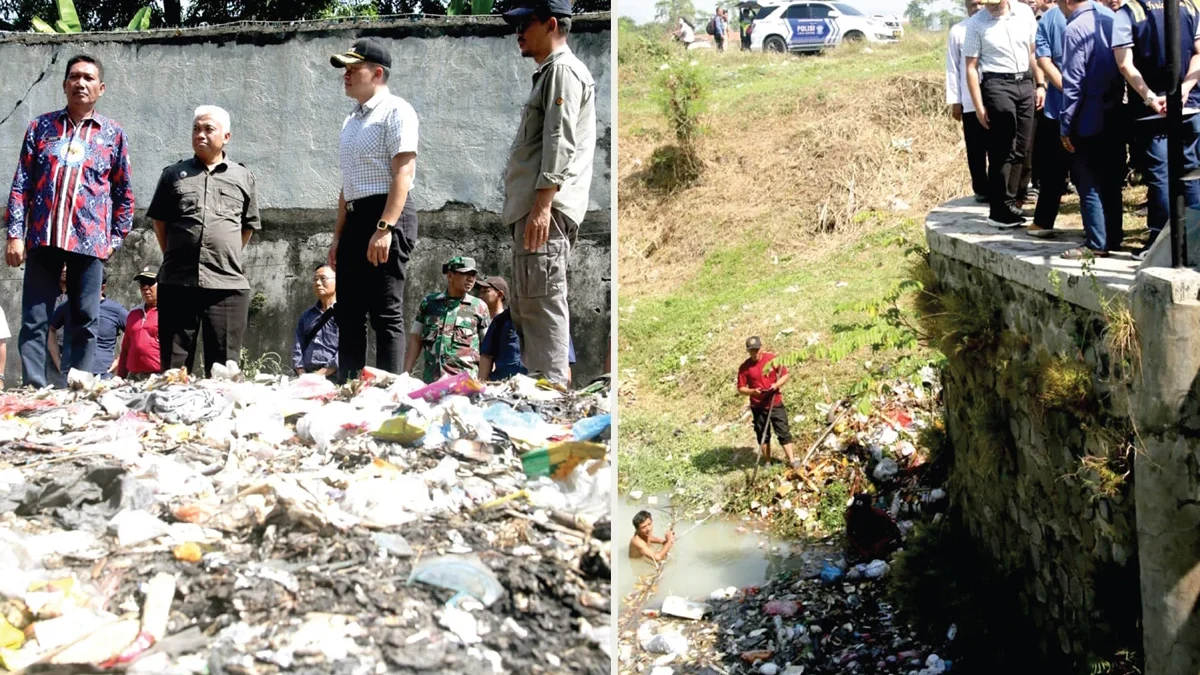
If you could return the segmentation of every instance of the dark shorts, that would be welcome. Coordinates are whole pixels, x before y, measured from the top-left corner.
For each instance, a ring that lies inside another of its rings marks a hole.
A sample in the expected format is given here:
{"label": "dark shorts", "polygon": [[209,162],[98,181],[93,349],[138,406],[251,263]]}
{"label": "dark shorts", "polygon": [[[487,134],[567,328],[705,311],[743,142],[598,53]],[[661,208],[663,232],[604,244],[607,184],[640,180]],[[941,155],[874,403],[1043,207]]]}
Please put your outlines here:
{"label": "dark shorts", "polygon": [[751,408],[755,433],[756,437],[762,444],[769,443],[771,439],[771,432],[767,422],[769,422],[780,445],[786,445],[792,442],[789,425],[787,411],[785,406],[776,406],[769,411],[765,409]]}

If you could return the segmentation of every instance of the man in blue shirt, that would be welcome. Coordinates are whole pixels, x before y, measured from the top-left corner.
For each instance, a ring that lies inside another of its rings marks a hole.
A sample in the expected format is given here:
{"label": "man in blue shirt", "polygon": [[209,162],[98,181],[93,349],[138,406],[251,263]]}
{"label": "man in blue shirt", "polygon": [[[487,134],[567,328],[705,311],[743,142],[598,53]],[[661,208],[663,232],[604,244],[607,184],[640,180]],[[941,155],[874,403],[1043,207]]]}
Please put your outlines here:
{"label": "man in blue shirt", "polygon": [[1123,94],[1120,76],[1111,46],[1114,13],[1107,7],[1091,0],[1058,0],[1062,12],[1069,17],[1064,36],[1064,63],[1061,75],[1063,94],[1060,120],[1063,147],[1073,155],[1073,171],[1080,200],[1085,232],[1085,246],[1063,253],[1064,258],[1104,257],[1121,245],[1123,208],[1121,191],[1124,175],[1123,146],[1116,121]]}
{"label": "man in blue shirt", "polygon": [[527,371],[522,365],[520,355],[520,343],[509,312],[504,305],[509,293],[507,282],[499,276],[491,276],[476,282],[479,297],[487,304],[492,317],[492,322],[484,337],[480,347],[479,379],[483,381],[507,379],[518,373],[523,374]]}
{"label": "man in blue shirt", "polygon": [[722,8],[717,8],[714,20],[715,32],[714,37],[718,50],[722,52],[725,50],[726,37],[729,29],[728,20]]}
{"label": "man in blue shirt", "polygon": [[[478,295],[488,306],[492,321],[480,346],[479,380],[485,382],[491,380],[497,381],[506,379],[516,374],[527,374],[526,368],[522,365],[520,355],[520,342],[505,303],[509,292],[507,282],[500,276],[491,276],[475,282]],[[577,359],[570,336],[568,342],[568,365],[573,366]],[[569,366],[567,386],[572,385],[572,372]]]}
{"label": "man in blue shirt", "polygon": [[334,319],[336,303],[336,278],[334,270],[329,265],[321,265],[314,271],[313,284],[317,302],[301,315],[295,333],[291,365],[297,374],[314,373],[325,376],[336,375],[338,367],[338,357],[339,335],[337,323]]}
{"label": "man in blue shirt", "polygon": [[[105,296],[109,269],[104,268],[102,273],[101,296],[98,319],[95,325],[96,339],[97,344],[88,370],[94,374],[109,376],[115,372],[117,365],[116,352],[125,328],[128,312],[121,304]],[[57,339],[59,334],[69,332],[64,330],[68,316],[68,303],[62,303],[54,311],[49,322],[49,357],[56,367],[60,368],[64,360],[60,351],[61,346]],[[64,371],[55,383],[65,387]]]}
{"label": "man in blue shirt", "polygon": [[1036,36],[1036,50],[1037,64],[1046,78],[1046,92],[1044,104],[1036,122],[1033,161],[1034,178],[1039,190],[1032,224],[1027,228],[1030,235],[1039,236],[1052,230],[1056,219],[1065,185],[1069,159],[1059,140],[1060,135],[1059,114],[1062,103],[1063,34],[1067,21],[1059,7],[1051,7],[1040,16]]}
{"label": "man in blue shirt", "polygon": [[[1110,40],[1118,68],[1131,89],[1131,105],[1135,128],[1143,158],[1142,166],[1144,181],[1147,186],[1147,226],[1151,233],[1151,241],[1134,256],[1140,260],[1168,221],[1166,98],[1170,75],[1167,47],[1163,45],[1165,30],[1163,4],[1157,1],[1129,0],[1116,12]],[[1185,107],[1200,107],[1200,93],[1194,87],[1200,76],[1200,59],[1193,58],[1200,50],[1200,22],[1196,5],[1192,0],[1181,0],[1179,22],[1181,63],[1188,64],[1181,73],[1180,91]],[[1200,169],[1200,116],[1193,115],[1185,118],[1180,130],[1184,149],[1184,172]],[[1184,184],[1185,203],[1190,207],[1200,207],[1200,182],[1187,180]],[[1158,116],[1148,120],[1138,119],[1146,116]]]}

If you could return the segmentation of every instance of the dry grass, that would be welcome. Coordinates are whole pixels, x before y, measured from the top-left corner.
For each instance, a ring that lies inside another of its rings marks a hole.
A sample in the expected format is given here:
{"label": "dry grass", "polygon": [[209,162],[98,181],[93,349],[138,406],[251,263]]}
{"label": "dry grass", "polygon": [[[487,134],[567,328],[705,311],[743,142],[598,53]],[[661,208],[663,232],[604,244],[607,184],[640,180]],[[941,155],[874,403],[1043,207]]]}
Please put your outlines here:
{"label": "dry grass", "polygon": [[[622,115],[619,164],[620,284],[622,297],[669,292],[693,275],[708,252],[753,239],[771,241],[771,253],[801,261],[816,261],[895,216],[921,217],[930,207],[963,192],[965,157],[959,127],[944,113],[942,77],[934,73],[899,74],[882,69],[880,76],[839,80],[817,76],[813,82],[741,102],[712,105],[699,146],[706,166],[698,185],[665,195],[646,185],[653,156],[671,137],[660,115]],[[836,57],[788,58],[792,69],[812,67],[821,59],[842,59],[846,65],[883,56],[839,52]]]}

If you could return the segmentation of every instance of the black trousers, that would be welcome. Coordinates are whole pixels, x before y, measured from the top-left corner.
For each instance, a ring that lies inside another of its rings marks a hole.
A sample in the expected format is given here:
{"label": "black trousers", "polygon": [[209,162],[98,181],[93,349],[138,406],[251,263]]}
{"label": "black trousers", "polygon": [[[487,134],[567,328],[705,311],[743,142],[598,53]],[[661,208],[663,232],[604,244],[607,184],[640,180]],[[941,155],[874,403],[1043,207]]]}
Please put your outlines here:
{"label": "black trousers", "polygon": [[1034,84],[1031,77],[1020,80],[989,78],[985,74],[981,92],[990,127],[988,134],[989,192],[991,216],[1005,215],[1017,208],[1017,199],[1027,186],[1022,186],[1026,154],[1029,149],[1034,127],[1035,97]]}
{"label": "black trousers", "polygon": [[366,363],[367,349],[366,321],[368,316],[376,338],[376,368],[399,374],[404,368],[406,347],[404,302],[406,266],[417,240],[417,216],[411,192],[392,235],[387,262],[378,266],[368,263],[366,255],[369,241],[375,233],[387,201],[387,195],[376,195],[358,200],[348,205],[346,222],[338,244],[337,255],[338,299],[335,316],[339,332],[338,359],[338,382],[344,382],[357,376]]}
{"label": "black trousers", "polygon": [[158,289],[159,335],[161,366],[163,371],[186,366],[189,372],[193,372],[198,332],[203,336],[205,375],[211,375],[213,364],[238,361],[248,320],[248,313],[251,294],[249,290],[222,290],[160,283]]}
{"label": "black trousers", "polygon": [[988,195],[987,149],[987,131],[980,123],[974,111],[962,115],[962,125],[969,170],[974,194],[979,195]]}
{"label": "black trousers", "polygon": [[1034,167],[1039,171],[1040,189],[1032,223],[1045,228],[1052,228],[1058,215],[1062,196],[1065,190],[1067,176],[1071,165],[1072,159],[1062,146],[1059,121],[1039,115],[1037,126],[1036,154]]}
{"label": "black trousers", "polygon": [[761,444],[770,444],[772,427],[780,445],[786,445],[792,442],[786,406],[780,405],[769,409],[751,408],[754,431]]}

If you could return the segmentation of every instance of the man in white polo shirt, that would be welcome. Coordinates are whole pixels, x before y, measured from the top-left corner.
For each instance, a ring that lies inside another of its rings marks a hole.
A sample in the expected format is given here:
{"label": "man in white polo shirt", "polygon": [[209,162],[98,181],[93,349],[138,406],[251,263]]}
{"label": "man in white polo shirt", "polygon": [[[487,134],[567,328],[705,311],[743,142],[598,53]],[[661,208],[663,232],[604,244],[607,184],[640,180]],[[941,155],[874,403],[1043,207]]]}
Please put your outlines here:
{"label": "man in white polo shirt", "polygon": [[1024,3],[1011,0],[982,0],[987,11],[978,12],[964,23],[966,30],[963,46],[968,88],[981,126],[988,130],[989,196],[989,224],[1005,229],[1022,226],[1025,221],[1017,201],[1021,186],[1024,161],[1033,132],[1035,111],[1044,101],[1045,87],[1043,76],[1034,65],[1037,22],[1032,10]]}
{"label": "man in white polo shirt", "polygon": [[355,378],[366,364],[366,318],[369,314],[376,341],[376,367],[392,373],[402,373],[405,359],[404,295],[407,263],[417,239],[417,215],[410,193],[414,182],[418,137],[418,119],[411,105],[387,89],[392,59],[381,41],[375,38],[362,38],[345,53],[331,56],[331,65],[344,69],[343,81],[346,95],[359,103],[343,123],[339,152],[342,182],[334,236],[327,262],[336,269],[340,292],[335,314],[339,335],[337,381]]}

